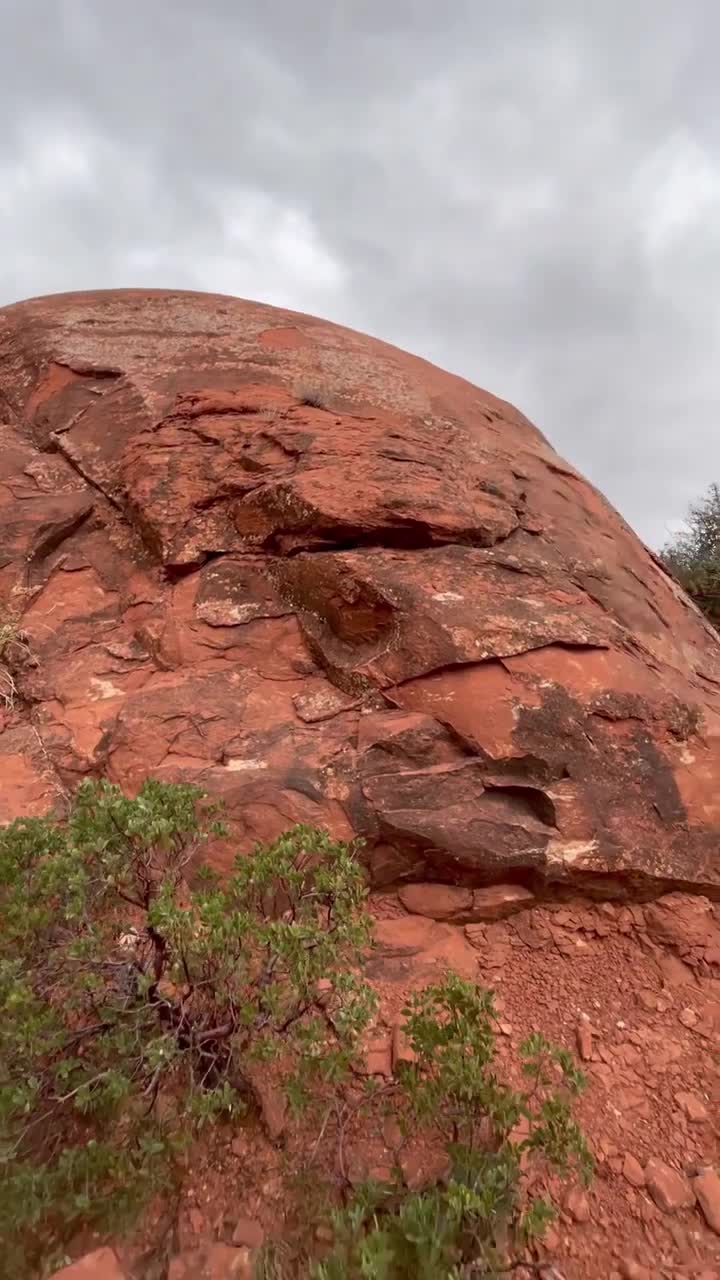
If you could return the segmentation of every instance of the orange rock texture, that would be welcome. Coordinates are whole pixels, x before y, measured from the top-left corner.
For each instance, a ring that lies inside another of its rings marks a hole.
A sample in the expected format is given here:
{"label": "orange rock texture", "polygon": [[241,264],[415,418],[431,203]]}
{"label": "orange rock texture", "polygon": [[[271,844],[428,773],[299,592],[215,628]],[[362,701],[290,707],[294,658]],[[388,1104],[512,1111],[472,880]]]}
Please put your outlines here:
{"label": "orange rock texture", "polygon": [[612,895],[676,886],[712,890],[720,885],[720,648],[718,638],[616,512],[521,413],[485,391],[383,343],[321,320],[227,297],[177,292],[113,291],[42,298],[0,309],[0,603],[18,638],[3,648],[0,821],[48,810],[84,776],[107,776],[132,790],[146,774],[198,783],[227,802],[234,847],[248,848],[300,820],[328,827],[338,836],[362,835],[374,883],[408,880],[473,888],[509,879],[536,890],[564,881]]}

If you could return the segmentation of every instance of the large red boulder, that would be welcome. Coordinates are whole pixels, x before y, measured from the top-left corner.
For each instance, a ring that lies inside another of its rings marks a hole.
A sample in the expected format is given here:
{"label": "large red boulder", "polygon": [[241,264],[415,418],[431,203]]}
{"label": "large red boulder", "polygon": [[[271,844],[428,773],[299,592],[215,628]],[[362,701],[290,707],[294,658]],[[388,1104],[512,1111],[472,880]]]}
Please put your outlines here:
{"label": "large red boulder", "polygon": [[364,836],[375,881],[401,878],[472,885],[507,878],[542,883],[569,879],[609,891],[720,884],[720,649],[717,636],[603,497],[553,450],[540,432],[509,404],[408,354],[320,320],[222,296],[120,290],[37,299],[0,310],[0,602],[24,634],[1,649],[5,669],[0,820],[54,806],[85,775],[106,775],[131,789],[147,774],[196,781],[226,800],[241,849],[300,820]]}

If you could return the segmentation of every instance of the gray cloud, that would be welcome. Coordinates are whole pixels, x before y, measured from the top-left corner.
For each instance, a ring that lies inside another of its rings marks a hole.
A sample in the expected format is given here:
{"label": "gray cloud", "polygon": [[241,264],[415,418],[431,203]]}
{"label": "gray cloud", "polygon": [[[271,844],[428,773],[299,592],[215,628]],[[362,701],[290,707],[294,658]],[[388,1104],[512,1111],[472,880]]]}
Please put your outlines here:
{"label": "gray cloud", "polygon": [[604,0],[602,5],[555,0],[451,0],[445,13],[435,0],[206,0],[125,0],[121,6],[90,0],[0,0],[3,40],[0,52],[0,304],[53,290],[146,284],[222,290],[322,314],[408,347],[518,403],[652,544],[720,471],[717,352],[720,335],[720,122],[716,71],[720,10],[713,0]]}

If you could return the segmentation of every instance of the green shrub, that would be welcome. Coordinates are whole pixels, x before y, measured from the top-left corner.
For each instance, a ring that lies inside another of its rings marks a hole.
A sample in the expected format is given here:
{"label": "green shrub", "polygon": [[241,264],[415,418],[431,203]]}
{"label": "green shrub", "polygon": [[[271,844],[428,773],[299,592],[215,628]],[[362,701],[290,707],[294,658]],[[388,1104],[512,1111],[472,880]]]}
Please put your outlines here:
{"label": "green shrub", "polygon": [[684,528],[673,535],[660,552],[660,556],[665,566],[696,604],[717,627],[720,623],[720,485],[711,484],[705,496],[689,507]]}
{"label": "green shrub", "polygon": [[527,1085],[516,1090],[498,1078],[495,1063],[495,1012],[492,994],[454,975],[414,996],[405,1010],[406,1029],[416,1060],[405,1068],[400,1084],[406,1123],[434,1125],[443,1131],[450,1158],[450,1174],[435,1186],[413,1193],[371,1183],[356,1194],[347,1208],[334,1217],[335,1245],[328,1259],[312,1268],[313,1280],[466,1280],[497,1275],[516,1263],[521,1250],[549,1224],[555,1212],[545,1199],[528,1199],[522,1188],[523,1159],[568,1174],[575,1171],[588,1182],[593,1164],[586,1144],[571,1112],[571,1101],[583,1088],[584,1080],[569,1052],[552,1047],[540,1034],[531,1035],[520,1048],[520,1063]]}
{"label": "green shrub", "polygon": [[[247,1107],[265,1114],[270,1082],[295,1108],[329,1093],[331,1107],[374,1010],[374,995],[357,971],[369,933],[363,877],[352,847],[305,826],[237,861],[224,882],[198,864],[207,838],[222,832],[217,813],[196,787],[147,781],[133,800],[109,783],[84,782],[72,801],[67,820],[25,818],[0,830],[0,1275],[19,1278],[52,1269],[77,1230],[117,1231],[129,1224],[153,1191],[171,1186],[188,1132],[222,1118],[238,1123]],[[330,1257],[310,1268],[315,1280],[465,1279],[496,1274],[549,1222],[553,1207],[524,1193],[524,1162],[590,1177],[591,1160],[570,1108],[584,1081],[571,1056],[534,1034],[520,1047],[524,1085],[513,1089],[497,1072],[493,994],[453,976],[413,996],[403,1013],[414,1059],[381,1094],[407,1129],[439,1132],[448,1149],[451,1173],[432,1187],[410,1194],[404,1186],[363,1188],[334,1220],[335,1242]],[[300,1274],[287,1245],[271,1241],[260,1256],[260,1274],[279,1277]],[[376,1108],[379,1096],[370,1089],[363,1105]]]}
{"label": "green shrub", "polygon": [[174,1161],[190,1124],[240,1115],[248,1105],[264,1109],[268,1060],[292,1103],[300,1106],[318,1084],[340,1080],[373,1009],[372,993],[356,975],[359,952],[368,937],[363,878],[352,848],[308,827],[296,827],[269,846],[237,859],[232,875],[224,882],[194,866],[208,836],[221,833],[216,813],[194,787],[147,781],[133,800],[109,783],[84,782],[77,791],[67,821],[25,818],[0,830],[0,1095],[0,1272],[17,1277],[52,1267],[79,1226],[114,1230],[129,1220],[149,1193],[173,1177]]}

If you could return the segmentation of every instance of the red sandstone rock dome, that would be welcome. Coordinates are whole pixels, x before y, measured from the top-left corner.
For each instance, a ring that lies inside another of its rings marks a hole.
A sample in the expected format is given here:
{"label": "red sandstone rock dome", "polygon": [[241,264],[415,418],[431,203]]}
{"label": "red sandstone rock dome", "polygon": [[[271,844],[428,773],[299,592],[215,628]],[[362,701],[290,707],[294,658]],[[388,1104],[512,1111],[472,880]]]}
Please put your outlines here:
{"label": "red sandstone rock dome", "polygon": [[5,617],[18,618],[28,647],[15,646],[11,676],[17,688],[0,715],[1,819],[44,811],[84,775],[106,775],[131,789],[147,774],[195,781],[226,800],[242,845],[275,835],[297,819],[364,836],[375,882],[407,877],[470,885],[510,878],[538,885],[572,878],[617,893],[618,883],[720,884],[720,649],[718,638],[618,515],[519,412],[486,392],[383,343],[320,320],[226,297],[178,292],[116,291],[44,297],[0,310],[0,596]]}

